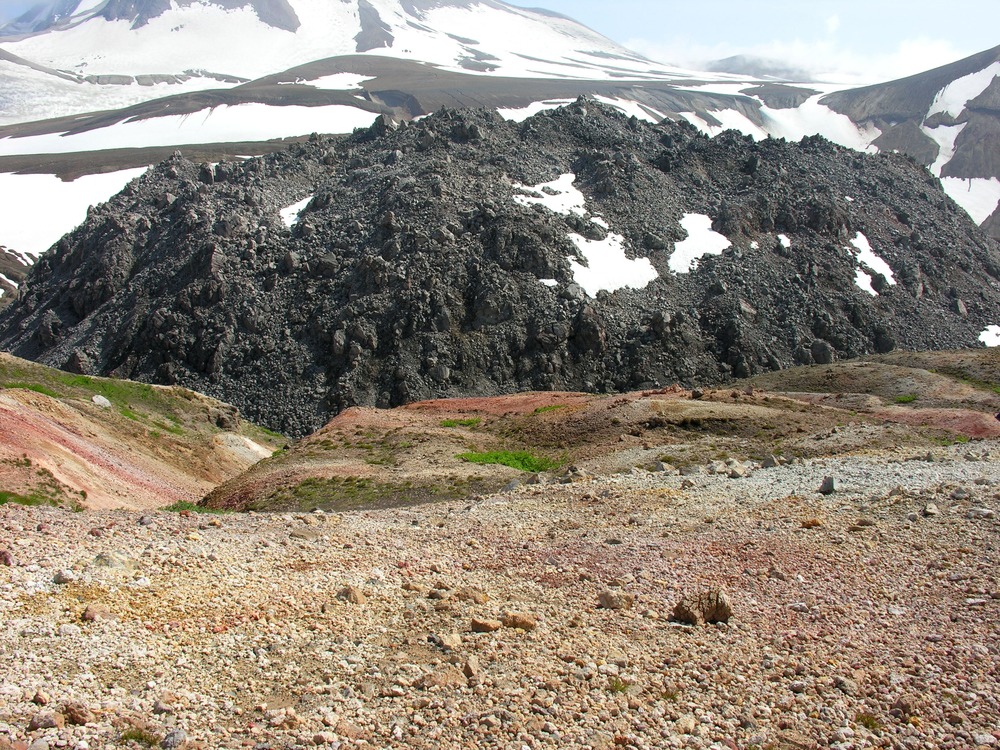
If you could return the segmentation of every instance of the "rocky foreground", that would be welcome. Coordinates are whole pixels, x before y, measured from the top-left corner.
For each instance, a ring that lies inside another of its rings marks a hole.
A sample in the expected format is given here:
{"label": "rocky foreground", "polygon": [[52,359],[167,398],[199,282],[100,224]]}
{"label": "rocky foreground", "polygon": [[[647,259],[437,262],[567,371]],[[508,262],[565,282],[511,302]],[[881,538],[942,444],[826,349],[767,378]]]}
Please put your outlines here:
{"label": "rocky foreground", "polygon": [[[209,748],[377,747],[382,748],[688,747],[693,748],[911,748],[994,747],[1000,742],[1000,522],[1000,443],[989,440],[924,450],[898,449],[845,457],[698,467],[533,485],[457,502],[353,513],[197,514],[0,507],[0,748],[188,747]],[[679,600],[719,588],[726,593],[733,613],[727,623],[688,625],[671,620]]]}

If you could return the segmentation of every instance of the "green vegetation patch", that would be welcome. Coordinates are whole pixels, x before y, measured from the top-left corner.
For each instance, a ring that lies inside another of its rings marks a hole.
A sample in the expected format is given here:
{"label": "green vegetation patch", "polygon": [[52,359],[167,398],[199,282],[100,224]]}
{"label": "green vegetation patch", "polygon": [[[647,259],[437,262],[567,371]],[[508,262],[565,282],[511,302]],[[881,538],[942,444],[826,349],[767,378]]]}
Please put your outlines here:
{"label": "green vegetation patch", "polygon": [[455,419],[445,419],[440,422],[440,426],[445,428],[468,427],[475,427],[481,425],[482,419],[478,417],[471,417],[473,418]]}
{"label": "green vegetation patch", "polygon": [[504,465],[525,472],[536,473],[557,468],[559,463],[548,458],[536,456],[526,451],[491,451],[487,452],[474,452],[459,454],[458,458],[467,462],[488,465]]}
{"label": "green vegetation patch", "polygon": [[897,396],[894,400],[896,404],[908,404],[912,403],[917,400],[918,396],[915,394],[905,394],[903,395]]}
{"label": "green vegetation patch", "polygon": [[52,398],[60,398],[61,394],[50,388],[42,384],[25,382],[3,382],[2,387],[10,389],[21,389],[28,390],[48,396]]}

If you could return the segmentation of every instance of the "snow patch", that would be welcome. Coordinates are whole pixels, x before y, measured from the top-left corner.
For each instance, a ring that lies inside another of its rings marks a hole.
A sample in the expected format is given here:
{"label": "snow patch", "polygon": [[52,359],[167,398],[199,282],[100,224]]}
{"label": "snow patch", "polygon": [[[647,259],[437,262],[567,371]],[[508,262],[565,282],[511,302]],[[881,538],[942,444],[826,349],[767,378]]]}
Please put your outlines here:
{"label": "snow patch", "polygon": [[934,175],[940,177],[943,167],[952,160],[955,154],[957,138],[968,123],[963,123],[955,126],[947,126],[941,125],[935,128],[930,128],[921,124],[921,131],[937,143],[939,147],[939,153],[933,164],[929,168]]}
{"label": "snow patch", "polygon": [[612,293],[623,288],[642,289],[659,276],[648,258],[629,259],[625,252],[625,240],[623,236],[611,233],[603,240],[591,240],[571,232],[569,236],[588,265],[582,265],[573,258],[568,259],[575,281],[593,298],[600,291],[604,290]]}
{"label": "snow patch", "polygon": [[558,281],[555,279],[539,279],[540,283],[545,286],[552,288],[558,286]]}
{"label": "snow patch", "polygon": [[856,259],[859,265],[856,274],[856,285],[873,296],[879,296],[872,285],[873,276],[865,271],[860,267],[862,266],[885,277],[890,286],[896,285],[893,271],[887,262],[873,251],[869,241],[863,233],[859,232],[851,242],[856,250]]}
{"label": "snow patch", "polygon": [[[594,297],[601,291],[614,292],[624,288],[642,289],[659,276],[648,258],[629,259],[625,252],[625,237],[610,232],[604,240],[591,240],[575,233],[569,233],[568,237],[576,246],[586,265],[571,256],[568,260],[575,281],[589,296]],[[576,175],[568,172],[553,181],[532,186],[515,183],[514,188],[527,194],[511,196],[513,200],[520,205],[528,207],[539,205],[553,212],[566,216],[573,214],[583,217],[587,214],[585,197],[574,185]],[[599,217],[592,217],[592,222],[607,229],[608,223]],[[548,286],[555,285],[556,281],[547,279],[540,282]]]}
{"label": "snow patch", "polygon": [[373,80],[373,76],[367,75],[360,75],[352,73],[337,73],[311,80],[300,82],[315,88],[327,90],[342,90],[361,89],[363,83]]}
{"label": "snow patch", "polygon": [[518,108],[506,108],[498,109],[498,113],[506,120],[516,122],[522,122],[530,117],[543,111],[552,110],[565,105],[573,103],[574,99],[559,99],[534,102],[526,107]]}
{"label": "snow patch", "polygon": [[783,234],[779,234],[777,235],[780,245],[787,249],[791,248],[792,244],[790,239],[787,235]]}
{"label": "snow patch", "polygon": [[127,183],[145,172],[146,167],[103,174],[84,176],[70,182],[64,182],[54,175],[0,173],[0,205],[4,206],[0,214],[0,243],[9,248],[16,248],[19,259],[31,263],[62,237],[84,221],[89,207],[104,202],[124,188]]}
{"label": "snow patch", "polygon": [[750,246],[751,250],[758,250],[760,247],[759,242],[755,241],[751,241]]}
{"label": "snow patch", "polygon": [[279,212],[283,221],[288,228],[292,228],[297,222],[300,214],[315,196],[311,195],[296,203],[281,209]]}
{"label": "snow patch", "polygon": [[878,149],[870,144],[881,134],[875,127],[860,128],[845,115],[837,113],[828,107],[819,103],[822,94],[811,98],[795,109],[773,109],[763,105],[760,110],[765,124],[765,130],[775,137],[783,137],[791,141],[798,141],[805,137],[819,133],[829,140],[856,150],[874,152]]}
{"label": "snow patch", "polygon": [[12,280],[8,277],[1,273],[0,274],[0,281],[6,282],[9,285],[15,288],[18,288],[18,284]]}
{"label": "snow patch", "polygon": [[873,277],[858,267],[856,270],[856,280],[855,282],[858,287],[872,296],[878,296],[878,292],[873,288]]}
{"label": "snow patch", "polygon": [[633,116],[640,120],[646,121],[655,124],[662,122],[666,116],[655,110],[646,107],[634,101],[614,98],[599,95],[595,95],[595,99],[604,104],[615,108],[622,112],[629,117]]}
{"label": "snow patch", "polygon": [[979,339],[986,347],[1000,347],[1000,326],[996,325],[991,325],[979,335]]}
{"label": "snow patch", "polygon": [[976,223],[981,225],[996,211],[1000,200],[1000,181],[995,176],[988,179],[980,178],[969,179],[950,177],[942,177],[941,182],[945,192],[969,214]]}
{"label": "snow patch", "polygon": [[707,215],[690,213],[684,215],[680,223],[688,235],[686,239],[677,243],[668,263],[670,270],[675,273],[688,273],[695,269],[700,258],[706,255],[718,255],[731,246],[731,242],[725,236],[713,231],[711,227],[712,221]]}
{"label": "snow patch", "polygon": [[845,200],[849,203],[851,203],[855,202],[855,199],[853,197],[849,196],[844,196]]}
{"label": "snow patch", "polygon": [[577,176],[571,172],[563,175],[553,181],[533,186],[527,186],[515,182],[514,188],[528,193],[513,196],[513,200],[517,203],[524,206],[540,205],[556,213],[564,215],[575,214],[582,217],[587,213],[585,206],[586,202],[585,196],[573,185]]}
{"label": "snow patch", "polygon": [[984,69],[958,79],[949,84],[939,91],[934,100],[929,111],[928,116],[939,113],[945,113],[957,118],[966,108],[967,102],[978,97],[992,82],[995,76],[1000,75],[1000,62],[995,62]]}

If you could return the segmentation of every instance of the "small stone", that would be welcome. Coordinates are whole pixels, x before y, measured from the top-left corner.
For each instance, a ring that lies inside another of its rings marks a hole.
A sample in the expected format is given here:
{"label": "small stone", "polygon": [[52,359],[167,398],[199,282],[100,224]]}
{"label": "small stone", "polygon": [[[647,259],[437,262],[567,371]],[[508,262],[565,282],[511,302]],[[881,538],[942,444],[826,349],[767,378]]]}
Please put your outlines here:
{"label": "small stone", "polygon": [[[20,745],[26,748],[26,750],[50,750],[50,744],[45,738],[37,738],[29,745]],[[16,743],[14,746],[15,750],[19,749]]]}
{"label": "small stone", "polygon": [[674,726],[677,733],[682,734],[690,735],[695,733],[698,726],[698,722],[696,718],[693,714],[686,714],[677,720]]}
{"label": "small stone", "polygon": [[43,729],[55,728],[60,729],[65,726],[65,718],[61,713],[53,711],[44,711],[35,714],[31,719],[27,728],[28,733]]}
{"label": "small stone", "polygon": [[537,628],[537,619],[533,616],[528,614],[513,612],[506,614],[502,621],[504,627],[515,629],[520,629],[526,631],[531,631]]}
{"label": "small stone", "polygon": [[31,702],[39,706],[43,706],[48,705],[51,701],[50,696],[45,692],[41,690],[37,690],[31,701]]}
{"label": "small stone", "polygon": [[838,491],[838,483],[836,479],[828,476],[824,478],[818,492],[824,495],[831,495]]}
{"label": "small stone", "polygon": [[632,608],[635,602],[635,597],[633,594],[624,592],[619,590],[607,589],[598,594],[599,607],[610,610],[622,610]]}
{"label": "small stone", "polygon": [[187,734],[185,730],[181,728],[176,728],[168,732],[160,743],[160,747],[166,750],[176,750],[183,747],[187,742]]}
{"label": "small stone", "polygon": [[491,633],[500,630],[503,626],[503,622],[498,620],[473,618],[471,622],[470,628],[472,632],[485,633]]}
{"label": "small stone", "polygon": [[60,636],[69,637],[79,636],[82,632],[81,628],[77,625],[73,624],[64,624],[59,627],[59,632]]}
{"label": "small stone", "polygon": [[967,500],[972,497],[972,493],[967,489],[963,487],[958,487],[951,492],[950,496],[952,500],[960,501]]}
{"label": "small stone", "polygon": [[997,743],[997,738],[991,734],[981,733],[973,736],[973,741],[975,745],[979,746],[994,747]]}
{"label": "small stone", "polygon": [[718,589],[713,589],[701,593],[693,597],[687,597],[678,602],[673,611],[673,618],[678,621],[693,625],[701,625],[707,623],[727,623],[733,614],[729,599],[726,593]]}
{"label": "small stone", "polygon": [[967,517],[971,520],[981,520],[992,519],[997,516],[993,510],[986,508],[973,508],[968,512]]}
{"label": "small stone", "polygon": [[361,605],[366,604],[367,598],[361,590],[353,586],[346,586],[338,592],[337,597],[352,604]]}
{"label": "small stone", "polygon": [[766,469],[776,468],[781,465],[780,459],[774,455],[770,454],[762,461],[761,466]]}
{"label": "small stone", "polygon": [[471,587],[463,587],[455,591],[454,598],[460,601],[467,601],[479,605],[485,605],[489,600],[489,596],[484,592],[478,589]]}
{"label": "small stone", "polygon": [[69,702],[64,705],[61,711],[70,725],[82,726],[95,721],[96,717],[94,713],[82,703],[76,702]]}
{"label": "small stone", "polygon": [[81,619],[86,622],[91,622],[103,620],[107,620],[111,621],[116,619],[104,605],[92,603],[86,607],[82,615]]}
{"label": "small stone", "polygon": [[922,511],[922,515],[926,517],[931,517],[939,515],[940,511],[938,507],[935,503],[928,503]]}
{"label": "small stone", "polygon": [[435,687],[442,688],[455,688],[466,687],[468,683],[466,676],[455,667],[448,667],[423,676],[418,682],[419,686],[426,689]]}
{"label": "small stone", "polygon": [[467,658],[463,666],[463,673],[466,677],[471,679],[480,675],[481,671],[480,663],[478,657],[473,655]]}
{"label": "small stone", "polygon": [[789,684],[789,688],[793,693],[800,694],[805,692],[807,688],[807,684],[803,681],[795,681]]}
{"label": "small stone", "polygon": [[138,520],[138,524],[141,526],[149,526],[153,524],[154,520],[152,516],[148,515],[142,515]]}
{"label": "small stone", "polygon": [[451,633],[439,637],[440,639],[440,644],[443,649],[447,651],[453,651],[459,649],[462,644],[462,639],[460,635],[456,633]]}
{"label": "small stone", "polygon": [[842,676],[837,676],[834,681],[835,686],[845,694],[851,696],[856,696],[859,692],[858,684],[852,679]]}
{"label": "small stone", "polygon": [[314,734],[313,739],[313,745],[320,746],[331,745],[337,741],[337,735],[332,732],[326,731]]}
{"label": "small stone", "polygon": [[778,568],[772,565],[768,572],[768,578],[769,578],[785,582],[789,581],[789,576],[784,572]]}
{"label": "small stone", "polygon": [[78,576],[74,571],[67,569],[58,571],[53,578],[53,582],[62,585],[77,581]]}
{"label": "small stone", "polygon": [[15,564],[14,556],[10,550],[4,549],[0,549],[0,565],[9,567],[13,567]]}
{"label": "small stone", "polygon": [[91,400],[93,404],[99,407],[104,409],[108,409],[112,408],[112,402],[102,395],[98,394],[93,396]]}
{"label": "small stone", "polygon": [[308,541],[318,541],[323,535],[318,531],[305,526],[304,526],[293,529],[289,534],[290,538]]}
{"label": "small stone", "polygon": [[744,478],[750,475],[751,471],[750,467],[740,462],[736,462],[729,470],[728,475],[729,479],[735,479]]}

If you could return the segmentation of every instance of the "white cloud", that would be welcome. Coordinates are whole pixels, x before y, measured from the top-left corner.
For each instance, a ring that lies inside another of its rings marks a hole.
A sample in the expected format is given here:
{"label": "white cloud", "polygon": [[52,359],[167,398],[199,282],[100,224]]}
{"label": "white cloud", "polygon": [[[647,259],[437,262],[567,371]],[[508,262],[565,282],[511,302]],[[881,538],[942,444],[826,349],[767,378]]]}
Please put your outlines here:
{"label": "white cloud", "polygon": [[708,62],[736,55],[748,55],[779,61],[787,67],[808,71],[816,81],[860,85],[883,82],[919,73],[963,58],[976,52],[958,48],[950,41],[926,38],[916,38],[900,41],[895,48],[882,51],[852,49],[836,38],[806,41],[801,39],[763,41],[743,47],[727,43],[705,44],[688,38],[678,37],[671,40],[655,41],[640,38],[628,40],[625,45],[652,59],[696,69],[703,68]]}
{"label": "white cloud", "polygon": [[828,34],[834,35],[839,29],[841,25],[841,21],[839,15],[835,14],[828,17],[825,22]]}

